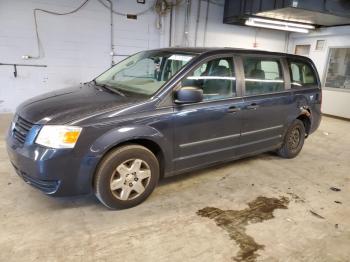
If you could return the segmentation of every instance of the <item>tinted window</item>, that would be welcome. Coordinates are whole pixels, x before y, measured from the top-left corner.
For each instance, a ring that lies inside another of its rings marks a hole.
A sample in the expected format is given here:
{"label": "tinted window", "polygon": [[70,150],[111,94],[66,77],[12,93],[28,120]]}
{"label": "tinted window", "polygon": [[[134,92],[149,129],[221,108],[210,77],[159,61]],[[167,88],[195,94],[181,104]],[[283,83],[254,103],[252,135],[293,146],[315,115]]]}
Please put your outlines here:
{"label": "tinted window", "polygon": [[227,98],[236,96],[236,80],[234,71],[233,66],[233,60],[231,56],[227,58],[219,58],[208,61],[204,63],[199,66],[182,81],[182,86],[194,86],[203,90],[204,100],[213,100]]}
{"label": "tinted window", "polygon": [[247,57],[243,59],[245,76],[246,95],[255,95],[260,94],[271,93],[280,91],[284,90],[284,83],[280,61],[276,59],[264,58]]}
{"label": "tinted window", "polygon": [[317,84],[317,81],[313,70],[311,66],[305,62],[299,61],[289,61],[290,72],[291,76],[292,88],[296,88],[310,85],[314,85]]}

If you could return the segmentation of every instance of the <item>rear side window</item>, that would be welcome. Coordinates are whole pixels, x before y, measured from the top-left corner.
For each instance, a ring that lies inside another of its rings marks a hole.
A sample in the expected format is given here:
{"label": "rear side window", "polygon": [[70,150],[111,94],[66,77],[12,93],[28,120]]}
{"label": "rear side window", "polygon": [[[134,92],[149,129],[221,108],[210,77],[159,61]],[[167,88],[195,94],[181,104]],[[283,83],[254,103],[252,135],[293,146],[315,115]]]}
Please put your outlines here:
{"label": "rear side window", "polygon": [[291,61],[290,59],[289,64],[289,69],[290,71],[292,88],[298,88],[308,86],[313,86],[317,84],[317,80],[313,69],[308,63],[301,61]]}
{"label": "rear side window", "polygon": [[282,69],[280,61],[278,59],[270,58],[243,57],[245,80],[245,95],[255,95],[271,93],[282,91],[284,90],[284,83]]}

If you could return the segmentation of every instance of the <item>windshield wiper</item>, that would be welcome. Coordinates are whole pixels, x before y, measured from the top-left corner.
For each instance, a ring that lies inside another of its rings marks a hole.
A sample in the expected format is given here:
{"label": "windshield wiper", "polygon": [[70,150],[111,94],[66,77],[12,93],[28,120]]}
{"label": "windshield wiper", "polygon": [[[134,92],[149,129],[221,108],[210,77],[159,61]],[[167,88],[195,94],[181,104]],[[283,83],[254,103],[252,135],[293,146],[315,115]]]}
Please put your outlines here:
{"label": "windshield wiper", "polygon": [[120,95],[124,97],[126,96],[125,94],[118,89],[105,84],[101,84],[97,83],[95,79],[94,78],[93,82],[95,86],[101,87],[108,90],[109,91]]}

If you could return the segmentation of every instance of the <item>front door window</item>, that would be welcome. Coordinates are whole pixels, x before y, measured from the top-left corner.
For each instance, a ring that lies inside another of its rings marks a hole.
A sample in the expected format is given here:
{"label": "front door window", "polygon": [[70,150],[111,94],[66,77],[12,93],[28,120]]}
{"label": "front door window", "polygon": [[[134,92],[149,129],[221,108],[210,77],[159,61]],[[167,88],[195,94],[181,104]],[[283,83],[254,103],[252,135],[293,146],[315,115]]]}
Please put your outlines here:
{"label": "front door window", "polygon": [[235,72],[233,66],[233,57],[224,57],[222,58],[216,58],[212,60],[204,62],[194,70],[182,80],[182,86],[191,86],[199,88],[203,90],[203,97],[204,101],[215,100],[227,98],[236,97],[236,81]]}

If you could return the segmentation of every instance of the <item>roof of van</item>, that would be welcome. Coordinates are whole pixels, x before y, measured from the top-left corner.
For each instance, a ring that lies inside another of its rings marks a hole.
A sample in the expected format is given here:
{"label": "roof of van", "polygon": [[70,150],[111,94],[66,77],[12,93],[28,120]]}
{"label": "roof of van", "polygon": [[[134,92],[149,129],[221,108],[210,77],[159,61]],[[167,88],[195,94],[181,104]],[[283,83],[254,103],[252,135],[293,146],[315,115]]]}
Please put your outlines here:
{"label": "roof of van", "polygon": [[291,54],[279,52],[273,52],[260,50],[252,49],[230,48],[232,47],[206,47],[208,48],[200,47],[170,47],[172,48],[167,48],[155,49],[158,50],[173,52],[177,52],[186,53],[198,54],[211,53],[211,54],[227,52],[246,53],[261,54],[270,55],[285,56],[299,58],[310,60],[307,58],[308,57]]}

